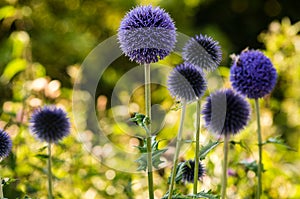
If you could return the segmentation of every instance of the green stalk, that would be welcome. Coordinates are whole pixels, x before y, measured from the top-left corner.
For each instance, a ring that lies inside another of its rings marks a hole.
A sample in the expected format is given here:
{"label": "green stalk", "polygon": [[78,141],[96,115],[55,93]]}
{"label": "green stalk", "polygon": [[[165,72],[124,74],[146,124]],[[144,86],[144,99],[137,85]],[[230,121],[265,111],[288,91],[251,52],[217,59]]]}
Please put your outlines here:
{"label": "green stalk", "polygon": [[258,183],[257,194],[256,198],[259,199],[261,195],[262,189],[262,172],[263,168],[262,159],[262,139],[261,132],[260,115],[259,103],[258,99],[255,99],[256,116],[257,118],[257,129],[258,139],[259,155],[258,172],[257,170]]}
{"label": "green stalk", "polygon": [[228,153],[229,147],[228,149],[229,140],[229,136],[231,135],[227,134],[224,137],[224,153],[223,168],[222,183],[221,198],[224,199],[226,198],[227,179],[227,174],[228,158]]}
{"label": "green stalk", "polygon": [[48,146],[48,163],[47,161],[48,170],[47,174],[48,176],[48,199],[53,199],[52,181],[52,176],[51,161],[51,144],[49,141]]}
{"label": "green stalk", "polygon": [[173,160],[173,167],[172,171],[171,180],[169,188],[169,192],[168,199],[171,199],[172,197],[173,190],[175,182],[176,170],[177,170],[178,158],[180,150],[182,139],[182,133],[184,121],[186,108],[186,102],[184,101],[182,101],[183,106],[182,107],[181,117],[180,121],[180,125],[178,131],[176,146],[175,154]]}
{"label": "green stalk", "polygon": [[197,193],[197,186],[198,180],[199,164],[199,160],[200,142],[200,135],[201,131],[200,127],[201,123],[200,117],[201,105],[201,101],[199,100],[197,101],[196,114],[196,135],[195,139],[196,143],[195,160],[194,175],[193,194],[196,195]]}
{"label": "green stalk", "polygon": [[0,199],[3,199],[4,198],[3,191],[2,179],[0,176],[0,184],[1,182],[0,187]]}
{"label": "green stalk", "polygon": [[145,80],[145,108],[146,116],[150,119],[150,123],[148,126],[147,137],[147,157],[148,177],[148,185],[149,195],[149,199],[154,199],[153,177],[152,166],[152,153],[151,126],[151,90],[150,71],[150,64],[145,64],[144,68]]}

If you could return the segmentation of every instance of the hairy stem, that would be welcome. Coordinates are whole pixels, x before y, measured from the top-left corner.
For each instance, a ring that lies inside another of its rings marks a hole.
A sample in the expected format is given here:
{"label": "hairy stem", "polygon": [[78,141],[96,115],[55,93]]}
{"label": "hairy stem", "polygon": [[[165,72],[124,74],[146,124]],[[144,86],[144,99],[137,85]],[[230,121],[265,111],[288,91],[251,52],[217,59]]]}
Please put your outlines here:
{"label": "hairy stem", "polygon": [[0,176],[0,184],[1,182],[0,187],[0,199],[3,199],[4,198],[3,191],[2,179]]}
{"label": "hairy stem", "polygon": [[258,179],[257,197],[255,198],[259,199],[261,195],[262,189],[262,172],[263,168],[262,159],[262,141],[261,132],[260,115],[259,103],[258,99],[255,99],[255,105],[257,121],[257,129],[259,153],[259,159],[257,175]]}
{"label": "hairy stem", "polygon": [[201,127],[200,129],[201,122],[200,117],[201,105],[201,101],[199,100],[197,101],[196,114],[196,131],[195,142],[196,146],[195,153],[195,159],[194,176],[193,193],[193,194],[197,194],[197,186],[198,180],[199,164],[199,160],[200,142]]}
{"label": "hairy stem", "polygon": [[152,166],[152,150],[151,127],[151,90],[150,71],[150,64],[146,64],[144,65],[145,85],[145,108],[146,116],[150,119],[150,123],[148,126],[149,131],[147,133],[147,158],[148,176],[148,185],[149,195],[149,199],[154,199],[153,177]]}
{"label": "hairy stem", "polygon": [[48,176],[48,199],[53,199],[53,195],[52,182],[52,171],[51,167],[52,165],[51,150],[51,144],[49,141],[48,146],[48,160],[47,164],[48,170],[47,174]]}
{"label": "hairy stem", "polygon": [[222,183],[221,198],[224,199],[226,198],[227,179],[227,174],[228,158],[228,153],[229,147],[228,149],[229,137],[231,135],[227,134],[224,137],[224,155],[223,166]]}
{"label": "hairy stem", "polygon": [[182,133],[184,121],[186,108],[186,102],[184,101],[181,103],[183,104],[181,114],[180,125],[178,131],[176,146],[175,153],[173,160],[173,167],[171,175],[171,180],[169,188],[169,194],[168,199],[170,199],[172,198],[175,181],[176,171],[177,170],[178,158],[180,150],[182,139]]}

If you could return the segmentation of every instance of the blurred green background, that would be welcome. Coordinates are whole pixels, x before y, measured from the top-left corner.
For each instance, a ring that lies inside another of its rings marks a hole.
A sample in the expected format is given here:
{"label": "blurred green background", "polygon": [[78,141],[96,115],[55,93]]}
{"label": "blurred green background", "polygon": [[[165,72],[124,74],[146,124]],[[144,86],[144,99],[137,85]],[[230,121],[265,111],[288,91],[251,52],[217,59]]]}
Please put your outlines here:
{"label": "blurred green background", "polygon": [[[51,103],[64,108],[72,120],[72,89],[77,76],[80,72],[80,64],[94,47],[111,36],[116,34],[121,20],[125,13],[136,5],[151,5],[163,7],[174,20],[178,31],[190,36],[201,33],[210,35],[221,44],[223,57],[219,72],[223,78],[225,88],[230,86],[228,80],[231,61],[229,57],[232,53],[237,54],[246,47],[262,49],[273,62],[278,72],[278,81],[273,93],[261,100],[263,140],[277,136],[292,149],[279,144],[268,144],[264,146],[264,161],[266,170],[263,181],[264,193],[263,198],[300,198],[300,141],[299,137],[300,123],[300,11],[300,1],[292,0],[223,0],[154,0],[150,1],[112,0],[1,0],[0,7],[0,127],[5,129],[13,137],[13,147],[11,155],[1,162],[0,176],[11,178],[15,181],[4,187],[5,197],[10,198],[23,198],[27,195],[32,198],[47,198],[46,187],[46,173],[45,144],[35,140],[28,131],[28,121],[33,110],[40,106]],[[143,173],[132,174],[112,169],[91,156],[83,146],[77,129],[73,126],[72,135],[53,147],[54,152],[55,198],[147,198],[147,180]],[[228,194],[232,198],[254,198],[256,180],[254,172],[245,164],[257,159],[256,130],[254,113],[248,128],[232,139],[243,144],[231,144],[229,167],[233,173],[229,180]],[[123,56],[112,62],[99,83],[95,100],[99,122],[107,126],[104,131],[114,144],[132,152],[136,152],[133,146],[138,144],[137,140],[126,134],[114,123],[110,101],[112,90],[121,76],[136,65]],[[176,135],[178,112],[170,110],[175,103],[166,89],[157,85],[152,85],[153,102],[161,104],[166,112],[169,123],[159,137],[167,140],[161,143],[165,145]],[[210,190],[217,194],[220,190],[220,183],[222,147],[218,146],[204,161],[207,173],[200,184],[202,189]],[[170,170],[170,166],[155,172],[155,195],[159,199],[167,190],[167,180]],[[143,110],[143,88],[139,88],[131,97],[131,102],[138,110]],[[174,54],[160,62],[171,67],[181,62],[181,58]],[[203,130],[202,145],[215,138],[208,131]],[[193,132],[194,128],[192,120],[187,120],[184,132]],[[81,130],[84,136],[93,135],[93,129],[87,125]],[[180,158],[185,159],[193,158],[193,146]],[[194,118],[194,105],[189,105],[188,118]],[[190,185],[181,185],[182,192],[189,193],[191,189]],[[82,120],[89,116],[82,114]],[[124,126],[129,125],[124,118]],[[116,161],[123,162],[116,157]],[[82,112],[86,111],[83,105]]]}

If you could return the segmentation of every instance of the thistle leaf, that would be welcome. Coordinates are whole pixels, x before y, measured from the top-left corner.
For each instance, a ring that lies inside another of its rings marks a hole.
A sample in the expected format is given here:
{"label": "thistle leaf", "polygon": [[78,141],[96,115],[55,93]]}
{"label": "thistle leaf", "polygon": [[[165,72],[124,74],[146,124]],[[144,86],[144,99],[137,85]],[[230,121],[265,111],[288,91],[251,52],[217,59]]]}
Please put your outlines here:
{"label": "thistle leaf", "polygon": [[199,155],[200,160],[201,160],[205,159],[206,155],[212,150],[217,147],[220,143],[219,141],[215,141],[215,142],[210,141],[207,145],[203,146],[200,150]]}

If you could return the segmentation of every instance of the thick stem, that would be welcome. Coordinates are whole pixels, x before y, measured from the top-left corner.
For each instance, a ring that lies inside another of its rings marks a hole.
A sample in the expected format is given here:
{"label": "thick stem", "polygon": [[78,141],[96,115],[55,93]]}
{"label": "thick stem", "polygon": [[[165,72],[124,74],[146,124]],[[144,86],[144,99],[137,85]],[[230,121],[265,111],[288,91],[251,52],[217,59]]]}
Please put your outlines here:
{"label": "thick stem", "polygon": [[1,182],[0,187],[0,199],[3,199],[4,198],[3,191],[2,179],[0,176],[0,184]]}
{"label": "thick stem", "polygon": [[186,108],[186,102],[184,101],[181,103],[183,104],[182,109],[181,115],[180,124],[178,131],[176,146],[175,152],[173,160],[173,166],[170,185],[169,188],[169,194],[168,199],[170,199],[172,198],[175,181],[176,171],[177,170],[178,158],[180,150],[182,139],[182,133],[184,121]]}
{"label": "thick stem", "polygon": [[229,147],[228,149],[229,137],[231,135],[227,134],[224,137],[224,155],[223,166],[222,183],[221,198],[224,199],[226,198],[227,179],[227,174],[228,158],[228,153]]}
{"label": "thick stem", "polygon": [[258,99],[255,99],[256,116],[257,118],[257,130],[258,140],[259,158],[258,169],[257,174],[258,180],[257,197],[255,198],[259,199],[261,195],[262,191],[262,172],[263,168],[262,159],[262,141],[261,132],[260,115],[259,103]]}
{"label": "thick stem", "polygon": [[146,116],[150,119],[150,123],[148,126],[149,132],[145,131],[147,132],[147,158],[148,176],[148,185],[149,195],[149,199],[154,199],[153,177],[152,166],[152,149],[151,130],[151,90],[150,71],[150,64],[146,64],[144,65],[145,83],[145,108]]}
{"label": "thick stem", "polygon": [[52,182],[52,170],[51,168],[52,164],[51,166],[52,161],[51,154],[51,144],[49,141],[48,146],[48,160],[47,164],[48,170],[47,174],[48,176],[48,199],[53,199],[53,195]]}
{"label": "thick stem", "polygon": [[196,114],[196,131],[195,142],[196,146],[195,153],[195,158],[194,177],[193,194],[197,194],[197,189],[199,166],[199,160],[200,142],[200,137],[201,129],[200,127],[201,123],[200,117],[201,105],[201,101],[199,100],[197,101]]}

